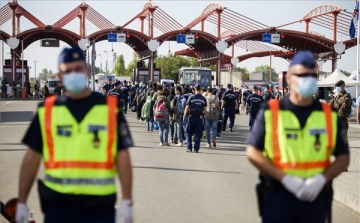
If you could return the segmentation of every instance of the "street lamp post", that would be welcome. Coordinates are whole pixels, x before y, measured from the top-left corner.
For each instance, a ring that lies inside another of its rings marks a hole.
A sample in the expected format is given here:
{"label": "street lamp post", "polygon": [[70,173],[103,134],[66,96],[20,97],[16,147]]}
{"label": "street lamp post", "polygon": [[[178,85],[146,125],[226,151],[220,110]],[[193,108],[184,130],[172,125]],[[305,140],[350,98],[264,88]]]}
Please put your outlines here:
{"label": "street lamp post", "polygon": [[102,73],[102,54],[98,54],[98,57],[99,55],[101,59],[100,64],[100,69]]}
{"label": "street lamp post", "polygon": [[106,74],[108,74],[108,52],[106,51],[103,52],[106,53],[107,57],[106,62]]}

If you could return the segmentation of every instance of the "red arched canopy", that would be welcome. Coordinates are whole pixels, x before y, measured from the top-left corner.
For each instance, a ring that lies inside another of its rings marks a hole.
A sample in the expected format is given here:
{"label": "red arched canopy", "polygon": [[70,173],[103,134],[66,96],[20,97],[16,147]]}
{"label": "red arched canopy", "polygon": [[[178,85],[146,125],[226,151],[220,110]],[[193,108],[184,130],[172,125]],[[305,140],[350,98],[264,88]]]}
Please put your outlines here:
{"label": "red arched canopy", "polygon": [[90,35],[89,38],[90,43],[92,43],[92,41],[99,42],[97,41],[107,40],[108,36],[108,33],[128,33],[131,35],[130,39],[130,43],[126,43],[137,52],[145,50],[149,49],[148,48],[147,43],[150,39],[150,37],[143,33],[130,29],[121,29],[118,27],[114,29],[107,29],[99,31]]}
{"label": "red arched canopy", "polygon": [[158,42],[159,40],[160,46],[163,42],[168,41],[176,41],[176,36],[179,34],[197,34],[200,38],[199,37],[199,42],[195,44],[187,45],[190,47],[196,52],[204,52],[212,50],[216,50],[215,44],[219,41],[219,39],[211,34],[202,31],[196,30],[191,30],[187,31],[183,30],[177,30],[175,31],[169,32],[157,37]]}
{"label": "red arched canopy", "polygon": [[[42,39],[51,38],[60,40],[70,45],[71,46],[78,45],[77,41],[81,38],[80,37],[79,35],[71,31],[65,29],[59,28],[54,28],[50,26],[46,27],[44,27],[31,29],[18,34],[16,37],[19,39],[24,41],[23,44],[24,49],[25,49],[31,44],[34,42]],[[19,45],[18,48],[21,48],[21,45]]]}

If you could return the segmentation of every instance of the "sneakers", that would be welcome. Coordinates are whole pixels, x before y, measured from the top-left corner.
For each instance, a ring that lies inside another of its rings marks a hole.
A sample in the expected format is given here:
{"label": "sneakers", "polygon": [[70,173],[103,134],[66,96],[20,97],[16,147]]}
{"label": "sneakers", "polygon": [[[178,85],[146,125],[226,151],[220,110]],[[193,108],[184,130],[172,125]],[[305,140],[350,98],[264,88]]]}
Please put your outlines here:
{"label": "sneakers", "polygon": [[165,144],[161,143],[160,142],[159,146],[163,146]]}
{"label": "sneakers", "polygon": [[182,143],[178,143],[177,146],[182,147],[184,145]]}
{"label": "sneakers", "polygon": [[225,131],[228,132],[232,132],[232,128],[229,128]]}
{"label": "sneakers", "polygon": [[214,147],[216,147],[216,142],[214,138],[212,141],[213,148]]}
{"label": "sneakers", "polygon": [[212,145],[208,144],[207,143],[206,148],[210,148],[211,146]]}
{"label": "sneakers", "polygon": [[192,150],[191,149],[187,149],[186,153],[187,152],[192,152]]}
{"label": "sneakers", "polygon": [[165,144],[164,142],[164,146],[170,146],[170,144],[166,142]]}

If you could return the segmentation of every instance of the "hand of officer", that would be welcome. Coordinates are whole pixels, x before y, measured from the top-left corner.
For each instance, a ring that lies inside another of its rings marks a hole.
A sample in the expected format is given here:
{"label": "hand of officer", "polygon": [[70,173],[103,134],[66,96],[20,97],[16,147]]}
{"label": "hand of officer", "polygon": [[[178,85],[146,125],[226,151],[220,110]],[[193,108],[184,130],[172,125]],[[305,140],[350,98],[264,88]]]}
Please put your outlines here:
{"label": "hand of officer", "polygon": [[17,205],[15,219],[16,223],[29,223],[29,212],[27,207],[26,204],[22,203],[18,203]]}
{"label": "hand of officer", "polygon": [[183,118],[183,122],[184,124],[188,124],[188,117],[184,116]]}
{"label": "hand of officer", "polygon": [[116,211],[116,217],[115,222],[118,223],[132,223],[133,221],[132,200],[123,200],[120,205]]}
{"label": "hand of officer", "polygon": [[303,189],[304,183],[304,179],[296,177],[293,177],[289,175],[285,175],[281,181],[281,182],[285,188],[296,196],[298,197],[298,192],[299,192],[302,187]]}
{"label": "hand of officer", "polygon": [[304,186],[299,192],[299,199],[304,201],[308,201],[311,202],[315,200],[323,188],[326,183],[326,179],[323,174],[319,174],[314,177],[306,179],[305,182]]}

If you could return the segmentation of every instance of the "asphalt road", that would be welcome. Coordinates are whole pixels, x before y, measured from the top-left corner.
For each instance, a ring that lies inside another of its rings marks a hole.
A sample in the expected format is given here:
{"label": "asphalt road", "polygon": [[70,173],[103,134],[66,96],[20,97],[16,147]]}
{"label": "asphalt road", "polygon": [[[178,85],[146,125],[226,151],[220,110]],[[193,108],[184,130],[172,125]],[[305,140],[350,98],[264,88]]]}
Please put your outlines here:
{"label": "asphalt road", "polygon": [[[218,140],[218,146],[214,148],[204,148],[205,142],[201,143],[200,153],[185,153],[186,148],[173,146],[165,147],[159,147],[158,132],[146,132],[145,122],[140,122],[135,119],[135,113],[126,114],[135,143],[135,147],[131,148],[131,153],[134,171],[134,208],[135,222],[142,223],[233,223],[237,222],[248,223],[261,222],[258,214],[254,186],[257,181],[257,170],[249,164],[245,154],[245,141],[248,135],[247,126],[248,117],[243,114],[236,117],[236,126],[233,133],[224,133]],[[9,101],[0,103],[0,198],[3,202],[17,195],[18,183],[18,174],[22,158],[26,149],[20,142],[23,135],[36,108],[36,101]],[[335,201],[333,207],[333,222],[360,223],[360,214]],[[42,215],[39,208],[36,186],[34,186],[28,201],[29,208],[34,212],[37,223],[42,222]],[[43,176],[42,168],[39,172],[39,178]]]}

